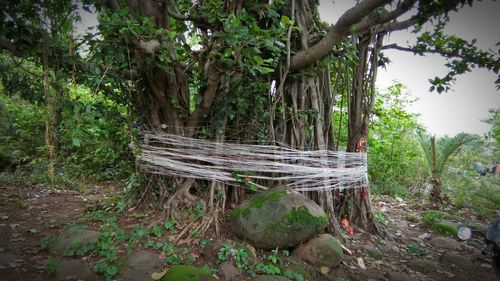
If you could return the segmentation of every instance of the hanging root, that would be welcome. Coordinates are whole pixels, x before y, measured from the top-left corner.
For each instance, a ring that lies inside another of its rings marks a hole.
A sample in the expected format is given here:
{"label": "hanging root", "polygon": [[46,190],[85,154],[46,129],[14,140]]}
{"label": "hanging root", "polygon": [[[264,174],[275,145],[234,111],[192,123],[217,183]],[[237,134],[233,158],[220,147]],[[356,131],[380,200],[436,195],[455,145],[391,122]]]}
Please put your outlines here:
{"label": "hanging root", "polygon": [[[220,219],[220,213],[223,208],[225,204],[225,189],[223,186],[219,186],[215,181],[210,184],[210,188],[208,194],[208,206],[204,205],[207,208],[205,208],[208,212],[200,220],[191,222],[174,238],[173,243],[175,244],[185,237],[184,240],[189,240],[194,234],[198,233],[204,235],[213,225],[217,236],[220,236],[220,227],[219,223]],[[219,189],[223,194],[222,198],[215,200],[215,189]],[[202,200],[198,201],[204,204],[206,203]]]}

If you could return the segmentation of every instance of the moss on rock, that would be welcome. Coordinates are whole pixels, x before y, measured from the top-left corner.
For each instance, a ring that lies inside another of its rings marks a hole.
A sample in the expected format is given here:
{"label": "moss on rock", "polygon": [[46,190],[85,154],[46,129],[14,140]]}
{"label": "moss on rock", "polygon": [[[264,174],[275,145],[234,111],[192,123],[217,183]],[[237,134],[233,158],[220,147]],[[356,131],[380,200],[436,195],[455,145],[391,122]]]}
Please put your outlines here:
{"label": "moss on rock", "polygon": [[336,238],[329,234],[321,234],[316,237],[310,240],[304,244],[296,248],[293,253],[293,256],[300,260],[306,261],[312,265],[317,266],[326,266],[332,268],[337,266],[341,263],[344,258],[343,252],[341,246],[339,242]]}
{"label": "moss on rock", "polygon": [[289,191],[284,188],[274,188],[258,194],[243,203],[231,213],[231,226],[233,231],[243,239],[248,241],[257,248],[266,249],[280,248],[293,246],[312,237],[321,231],[327,224],[327,217],[322,209],[310,199],[295,191]]}
{"label": "moss on rock", "polygon": [[48,241],[48,250],[53,254],[65,255],[69,256],[74,255],[81,249],[89,245],[89,244],[97,242],[99,236],[99,232],[92,230],[88,229],[86,225],[80,225],[71,225],[65,228],[59,235],[55,237],[51,237]]}
{"label": "moss on rock", "polygon": [[166,281],[217,281],[217,279],[208,272],[202,269],[192,266],[184,265],[175,265],[170,267],[161,280]]}
{"label": "moss on rock", "polygon": [[455,225],[447,221],[439,221],[441,222],[434,223],[432,226],[433,229],[440,234],[450,236],[456,236],[458,231],[458,226]]}

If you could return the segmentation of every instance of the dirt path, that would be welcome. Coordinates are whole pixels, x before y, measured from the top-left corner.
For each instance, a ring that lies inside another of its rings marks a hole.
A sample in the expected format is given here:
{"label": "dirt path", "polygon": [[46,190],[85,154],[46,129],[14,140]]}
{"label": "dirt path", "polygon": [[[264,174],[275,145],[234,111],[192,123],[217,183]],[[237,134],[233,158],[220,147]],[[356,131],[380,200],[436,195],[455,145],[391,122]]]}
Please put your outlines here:
{"label": "dirt path", "polygon": [[34,250],[39,247],[41,242],[45,237],[57,233],[62,227],[73,222],[82,212],[87,204],[94,202],[98,199],[99,195],[85,195],[72,191],[60,191],[56,193],[49,193],[43,185],[33,186],[23,186],[9,184],[0,186],[0,280],[48,280],[44,270],[47,259],[47,253],[34,254]]}
{"label": "dirt path", "polygon": [[[374,200],[375,209],[385,217],[392,240],[383,240],[365,233],[359,232],[347,239],[346,245],[353,251],[353,255],[347,256],[343,264],[326,275],[318,277],[323,280],[371,280],[389,280],[394,281],[419,280],[494,280],[494,274],[488,258],[481,255],[482,239],[481,235],[475,235],[473,239],[465,242],[454,238],[440,237],[452,244],[450,249],[434,241],[439,235],[423,227],[421,222],[413,219],[407,214],[413,214],[419,218],[421,211],[420,204],[413,204],[386,197]],[[24,186],[12,184],[0,185],[0,280],[57,280],[53,277],[48,277],[44,270],[49,254],[45,251],[34,253],[44,238],[55,234],[65,226],[75,222],[87,205],[99,201],[100,195],[86,195],[73,191],[62,191],[50,193],[42,186]],[[449,209],[448,213],[453,214],[458,222],[474,221],[485,225],[474,217],[466,210],[461,211]],[[94,280],[103,279],[96,276]],[[361,258],[363,265],[359,265]]]}

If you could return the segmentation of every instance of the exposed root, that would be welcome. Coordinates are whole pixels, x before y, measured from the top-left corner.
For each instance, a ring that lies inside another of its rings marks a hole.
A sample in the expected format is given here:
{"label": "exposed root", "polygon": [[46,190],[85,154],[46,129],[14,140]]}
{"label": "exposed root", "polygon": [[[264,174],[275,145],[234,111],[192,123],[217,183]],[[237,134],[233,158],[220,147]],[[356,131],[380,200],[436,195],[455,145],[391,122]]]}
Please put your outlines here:
{"label": "exposed root", "polygon": [[[175,221],[181,220],[180,209],[180,203],[184,203],[184,206],[190,206],[193,202],[197,201],[198,198],[190,193],[190,189],[193,185],[195,181],[194,179],[190,179],[188,178],[183,181],[179,186],[180,186],[178,190],[171,196],[169,198],[165,203],[163,207],[162,217],[165,219],[171,219]],[[177,181],[181,181],[181,179],[176,179]]]}

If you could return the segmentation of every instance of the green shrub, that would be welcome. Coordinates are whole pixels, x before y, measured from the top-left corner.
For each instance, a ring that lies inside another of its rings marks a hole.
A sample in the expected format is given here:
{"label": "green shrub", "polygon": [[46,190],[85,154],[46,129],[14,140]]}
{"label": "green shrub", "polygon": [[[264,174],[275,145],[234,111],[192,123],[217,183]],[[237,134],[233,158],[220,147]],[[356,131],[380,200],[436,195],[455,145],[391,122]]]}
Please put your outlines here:
{"label": "green shrub", "polygon": [[444,216],[443,215],[441,212],[435,211],[427,211],[422,214],[422,221],[423,225],[427,227],[432,228],[434,224],[442,220]]}

